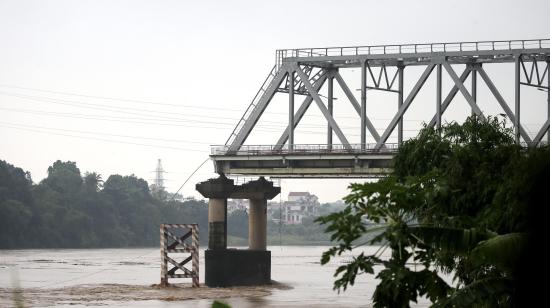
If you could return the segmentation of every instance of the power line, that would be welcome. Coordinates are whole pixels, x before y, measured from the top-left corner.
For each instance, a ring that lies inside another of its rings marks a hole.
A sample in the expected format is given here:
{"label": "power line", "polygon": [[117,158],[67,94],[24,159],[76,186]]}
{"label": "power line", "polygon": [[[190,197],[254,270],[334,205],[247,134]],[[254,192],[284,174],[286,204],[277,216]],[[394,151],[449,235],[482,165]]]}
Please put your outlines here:
{"label": "power line", "polygon": [[[149,117],[151,112],[155,113],[188,116],[197,116],[202,118],[221,119],[234,121],[238,121],[240,118],[213,116],[201,114],[194,114],[170,112],[147,109],[131,108],[127,107],[113,106],[76,101],[66,100],[40,96],[33,96],[16,93],[2,92],[0,90],[0,95],[15,97],[26,100],[46,103],[57,104],[90,109],[108,111],[119,113],[130,114]],[[193,121],[197,122],[197,120],[162,116],[158,116],[154,120],[161,119],[171,120],[179,122],[184,121]],[[281,121],[271,121],[262,119],[262,122],[269,123],[281,124]],[[302,126],[320,127],[323,125],[317,124],[302,124]],[[319,117],[324,118],[323,116],[313,115],[307,115],[304,117]],[[146,114],[141,113],[137,113],[134,111],[139,111],[146,112]],[[225,124],[231,125],[235,125],[235,122]],[[200,121],[206,123],[213,123],[215,122]]]}
{"label": "power line", "polygon": [[[185,118],[181,118],[161,116],[155,116],[153,117],[148,114],[138,113],[130,111],[120,110],[114,110],[111,108],[105,108],[89,106],[75,106],[75,107],[106,111],[141,116],[133,119],[146,120],[152,120],[159,121],[159,120],[171,122],[184,122],[205,123],[209,124],[214,123],[218,123],[233,126],[236,124],[233,122],[227,123],[216,121],[218,122],[205,121],[193,119]],[[65,105],[74,106],[74,105],[66,103],[59,102],[55,102],[47,102],[49,103]],[[45,102],[34,99],[29,99],[34,101]],[[121,118],[118,116],[109,116],[112,117],[116,117]],[[225,119],[223,118],[216,118],[219,119]],[[27,97],[23,99],[28,99]],[[123,118],[128,118],[127,116]]]}
{"label": "power line", "polygon": [[[73,118],[97,120],[106,121],[123,122],[137,124],[159,125],[181,127],[213,128],[218,129],[228,129],[226,128],[215,127],[209,126],[200,126],[186,125],[171,123],[165,123],[170,121],[164,121],[160,119],[144,118],[128,117],[124,117],[104,115],[95,115],[72,113],[54,112],[42,110],[22,109],[0,107],[0,110],[5,110],[15,112],[39,115],[40,116],[47,116],[60,117]],[[200,121],[206,124],[222,125],[226,125],[233,126],[228,123],[212,122]],[[189,122],[198,122],[193,120],[192,120]]]}
{"label": "power line", "polygon": [[172,196],[169,201],[173,201],[175,197],[184,186],[190,179],[205,163],[210,160],[210,157],[209,157],[201,163],[188,177],[175,193]]}
{"label": "power line", "polygon": [[[99,99],[108,100],[131,102],[143,104],[162,105],[176,107],[182,107],[202,109],[220,110],[227,111],[244,112],[244,109],[235,109],[216,107],[208,107],[203,105],[199,106],[193,105],[187,105],[173,104],[163,103],[151,101],[146,101],[133,99],[121,98],[116,98],[103,96],[82,94],[71,92],[56,91],[52,90],[41,89],[11,85],[4,84],[0,84],[0,87],[12,88],[26,90],[56,94],[67,95],[82,97]],[[411,119],[402,119],[405,121],[411,121],[420,122],[425,120]],[[341,116],[341,118],[351,118],[355,119],[359,116]],[[94,105],[118,108],[123,108],[123,107],[103,105],[99,104]],[[272,114],[287,115],[286,113],[282,112],[271,112]],[[315,117],[324,118],[324,116],[320,115],[309,115]],[[390,119],[370,119],[373,120],[392,120]],[[152,112],[158,112],[157,110]],[[159,113],[165,113],[164,111]],[[79,102],[85,104],[87,103]]]}
{"label": "power line", "polygon": [[102,133],[94,131],[88,131],[65,129],[40,126],[12,123],[4,122],[0,122],[0,124],[30,128],[50,130],[62,131],[78,133],[87,134],[100,135],[118,137],[130,138],[134,139],[155,140],[167,142],[175,142],[188,143],[209,145],[215,144],[213,143],[201,142],[185,140],[177,139],[170,139],[154,137],[148,137],[125,135],[105,133]]}
{"label": "power line", "polygon": [[[99,99],[106,100],[118,101],[131,102],[140,104],[157,105],[186,108],[191,108],[208,109],[210,108],[203,106],[187,105],[167,103],[150,101],[141,100],[124,98],[117,98],[104,96],[83,94],[71,92],[58,91],[43,89],[34,88],[3,84],[0,84],[0,87],[14,88],[19,89],[41,92],[56,94],[75,96],[82,97]],[[237,111],[241,112],[243,110],[213,107],[209,109],[215,109],[230,111]]]}
{"label": "power line", "polygon": [[0,124],[0,127],[10,128],[13,129],[29,131],[44,134],[51,135],[55,135],[75,138],[92,140],[122,144],[126,144],[142,146],[148,147],[159,148],[163,148],[184,151],[207,153],[210,151],[206,150],[202,150],[182,148],[169,146],[148,144],[131,142],[125,141],[104,139],[100,138],[81,136],[50,132],[27,128],[3,125]]}
{"label": "power line", "polygon": [[[97,99],[117,101],[130,102],[142,104],[157,105],[161,105],[174,107],[178,107],[202,109],[242,112],[244,111],[241,109],[235,109],[227,108],[190,105],[172,104],[152,101],[148,101],[133,99],[108,97],[106,96],[82,94],[71,92],[42,89],[4,84],[0,84],[0,87],[19,89],[31,91],[74,96]],[[89,103],[65,100],[57,98],[52,98],[36,96],[31,96],[18,93],[0,92],[0,94],[18,97],[23,97],[25,96],[29,98],[55,100],[75,103],[77,104],[120,109],[129,109],[123,107]],[[134,110],[166,114],[191,115],[189,114],[152,110],[131,108]],[[237,121],[240,118],[217,117],[201,114],[197,116],[208,118],[214,118],[229,119]],[[423,122],[428,120],[414,119],[405,119],[402,121],[417,122]],[[386,121],[392,119],[372,118],[370,119],[374,121]],[[341,116],[338,118],[343,118],[358,119],[358,116]],[[287,113],[281,112],[268,112],[272,114],[287,115]],[[307,115],[310,117],[325,118],[321,115]],[[265,121],[263,122],[280,123],[276,121]],[[115,110],[110,111],[121,112]],[[50,102],[53,103],[60,103],[58,102]]]}
{"label": "power line", "polygon": [[[188,116],[193,116],[194,114],[185,113],[169,112],[147,109],[133,108],[90,103],[77,101],[66,100],[55,98],[37,96],[33,96],[16,93],[0,92],[0,95],[10,96],[32,101],[64,105],[95,110],[101,110],[134,115],[147,116],[151,113],[155,113]],[[239,120],[236,118],[220,117],[216,117],[205,115],[200,115],[201,117],[218,119],[222,118],[234,120]],[[178,121],[185,120],[185,119],[173,117],[157,116],[158,117],[166,119],[172,119]],[[133,112],[138,111],[146,112],[146,114]]]}
{"label": "power line", "polygon": [[[177,127],[212,129],[218,129],[227,130],[228,125],[233,128],[233,125],[227,123],[200,121],[203,123],[212,125],[206,126],[190,125],[186,125],[171,123],[168,121],[144,118],[110,116],[106,115],[95,115],[72,113],[54,112],[42,110],[22,109],[0,107],[0,110],[7,110],[7,111],[44,116],[58,117],[76,119],[81,119],[105,121],[124,123],[136,124],[155,125]],[[259,131],[270,132],[279,132],[284,127],[280,126],[280,129],[258,129]],[[216,127],[216,125],[225,125],[226,127]]]}
{"label": "power line", "polygon": [[[40,116],[47,116],[73,118],[87,119],[92,120],[109,121],[130,123],[137,124],[156,125],[180,127],[202,128],[209,129],[226,129],[227,126],[232,127],[234,126],[229,123],[194,120],[187,120],[192,123],[211,124],[208,126],[184,125],[172,123],[169,121],[161,119],[132,117],[125,117],[106,115],[94,115],[74,113],[54,112],[42,110],[25,109],[21,109],[0,107],[0,110],[5,110],[15,112],[39,115]],[[279,132],[287,127],[284,125],[269,125],[261,124],[256,126],[257,130],[267,132]],[[319,132],[303,130],[299,131],[303,133],[314,134],[326,134],[323,132]],[[359,127],[343,126],[342,129],[356,129]],[[322,125],[316,126],[310,125],[310,128],[322,128],[327,127]],[[405,131],[420,131],[417,129],[405,129]],[[215,125],[225,125],[225,128],[219,127],[215,127]],[[383,130],[386,128],[377,128],[377,130]],[[351,136],[355,134],[347,134]]]}

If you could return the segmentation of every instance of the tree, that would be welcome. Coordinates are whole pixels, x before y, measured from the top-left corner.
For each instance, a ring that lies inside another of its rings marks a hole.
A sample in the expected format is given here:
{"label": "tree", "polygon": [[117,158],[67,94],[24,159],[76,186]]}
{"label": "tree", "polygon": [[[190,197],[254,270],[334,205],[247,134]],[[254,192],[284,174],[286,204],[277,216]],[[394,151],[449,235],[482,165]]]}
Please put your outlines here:
{"label": "tree", "polygon": [[86,190],[92,192],[97,192],[102,188],[103,184],[102,176],[100,174],[93,172],[92,173],[86,172],[83,178],[83,183],[85,187]]}
{"label": "tree", "polygon": [[32,182],[28,173],[24,172],[21,168],[17,168],[10,164],[0,160],[0,247],[11,248],[16,247],[25,239],[25,235],[30,223],[32,215],[31,211],[32,201],[32,195],[31,190],[32,186]]}
{"label": "tree", "polygon": [[[37,184],[33,184],[29,173],[0,160],[0,248],[55,248],[157,246],[159,237],[158,228],[160,223],[198,223],[201,229],[201,234],[206,234],[207,222],[207,205],[203,200],[165,201],[154,198],[150,192],[146,181],[135,176],[111,175],[104,184],[100,175],[94,172],[86,173],[82,178],[76,163],[56,161],[48,169],[48,177]],[[204,241],[208,238],[204,236],[200,239]]]}
{"label": "tree", "polygon": [[19,242],[25,240],[25,233],[28,227],[28,225],[31,219],[31,212],[29,208],[19,201],[9,199],[11,200],[0,201],[0,243],[4,243],[0,247],[4,246],[8,248],[18,247]]}
{"label": "tree", "polygon": [[59,192],[70,193],[76,193],[79,191],[83,181],[81,177],[80,171],[74,162],[69,161],[65,162],[58,160],[53,165],[48,168],[48,177],[44,180],[44,184],[46,184],[54,190]]}
{"label": "tree", "polygon": [[[387,261],[378,255],[357,255],[351,263],[339,267],[336,272],[335,289],[345,289],[355,281],[355,277],[361,273],[374,274],[374,265],[381,264],[384,268],[375,275],[380,281],[373,296],[375,307],[407,307],[420,296],[425,296],[436,305],[449,306],[504,306],[517,304],[518,262],[521,258],[520,247],[527,245],[528,219],[528,198],[524,198],[531,190],[538,171],[550,161],[549,148],[525,150],[514,144],[513,134],[504,121],[497,118],[482,119],[472,116],[461,125],[454,123],[445,125],[441,131],[426,127],[414,138],[404,143],[395,158],[393,175],[374,183],[350,184],[351,193],[344,199],[349,205],[344,211],[321,217],[318,221],[327,225],[326,230],[337,244],[322,255],[322,264],[328,263],[333,257],[356,247],[358,239],[365,234],[377,230],[364,224],[363,216],[376,223],[383,224],[381,233],[367,243],[391,248],[391,256]],[[450,286],[438,276],[440,272],[454,274],[456,283]],[[408,261],[417,263],[422,266],[416,270],[407,265]]]}
{"label": "tree", "polygon": [[0,160],[0,201],[10,200],[17,200],[25,204],[30,204],[32,199],[31,191],[32,185],[32,181],[30,177],[30,173],[24,171],[20,168],[17,168],[7,162]]}

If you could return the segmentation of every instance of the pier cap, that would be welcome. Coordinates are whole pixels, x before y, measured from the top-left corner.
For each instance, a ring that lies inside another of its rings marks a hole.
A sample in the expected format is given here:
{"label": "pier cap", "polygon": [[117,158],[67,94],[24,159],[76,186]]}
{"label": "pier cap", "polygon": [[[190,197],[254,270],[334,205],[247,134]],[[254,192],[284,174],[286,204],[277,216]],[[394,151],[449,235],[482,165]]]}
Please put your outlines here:
{"label": "pier cap", "polygon": [[217,178],[213,178],[203,182],[196,184],[196,189],[203,197],[208,198],[212,198],[225,199],[229,197],[233,192],[235,187],[233,179],[228,179],[223,173]]}
{"label": "pier cap", "polygon": [[239,199],[264,199],[264,198],[268,200],[272,199],[280,193],[281,189],[280,187],[275,187],[272,181],[267,181],[264,177],[260,177],[259,179],[254,181],[250,181],[244,184],[239,186],[235,186],[233,194],[231,194],[230,198]]}

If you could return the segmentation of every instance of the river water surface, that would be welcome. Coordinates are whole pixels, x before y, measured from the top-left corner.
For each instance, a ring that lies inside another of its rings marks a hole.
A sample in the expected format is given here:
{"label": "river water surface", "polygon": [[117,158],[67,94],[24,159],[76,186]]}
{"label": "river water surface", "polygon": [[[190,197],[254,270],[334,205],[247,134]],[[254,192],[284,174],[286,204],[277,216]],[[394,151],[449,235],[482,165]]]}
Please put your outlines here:
{"label": "river water surface", "polygon": [[[26,305],[41,307],[45,306],[70,307],[84,306],[89,307],[210,307],[215,297],[235,307],[370,307],[371,298],[377,282],[372,275],[362,275],[357,278],[355,285],[340,294],[332,289],[335,269],[351,258],[350,254],[324,266],[320,266],[320,255],[329,247],[291,246],[271,246],[272,260],[272,279],[280,283],[281,287],[262,289],[238,289],[226,291],[206,288],[210,295],[207,299],[183,299],[178,296],[158,299],[153,296],[146,297],[152,285],[160,282],[160,253],[158,248],[113,249],[13,250],[0,250],[0,306],[14,306],[13,289],[18,283],[22,293],[22,302]],[[204,252],[200,250],[200,282],[204,283]],[[363,249],[367,253],[374,253],[379,247],[367,247]],[[78,297],[79,292],[87,294],[87,299],[83,300]],[[93,294],[88,290],[83,287],[95,287]],[[188,283],[187,279],[175,280]],[[135,293],[124,296],[130,290]],[[118,291],[118,285],[124,285]],[[428,306],[424,302],[420,307]],[[187,287],[187,292],[194,292]]]}

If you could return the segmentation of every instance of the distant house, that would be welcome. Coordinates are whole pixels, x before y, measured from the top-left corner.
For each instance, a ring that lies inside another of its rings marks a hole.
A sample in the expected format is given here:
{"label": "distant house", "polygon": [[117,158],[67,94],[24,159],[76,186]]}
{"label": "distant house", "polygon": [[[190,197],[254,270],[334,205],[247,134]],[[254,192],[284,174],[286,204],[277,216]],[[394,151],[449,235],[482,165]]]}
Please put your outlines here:
{"label": "distant house", "polygon": [[227,202],[227,210],[228,214],[229,214],[237,210],[240,210],[247,211],[248,205],[249,205],[249,201],[246,199],[228,199]]}
{"label": "distant house", "polygon": [[290,192],[288,195],[288,201],[283,203],[283,223],[288,224],[301,224],[303,219],[303,218],[317,216],[319,206],[318,197],[308,192]]}

